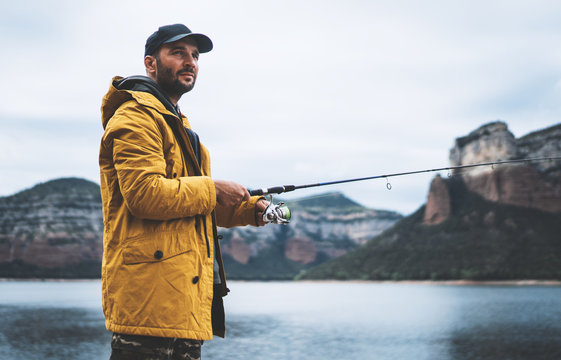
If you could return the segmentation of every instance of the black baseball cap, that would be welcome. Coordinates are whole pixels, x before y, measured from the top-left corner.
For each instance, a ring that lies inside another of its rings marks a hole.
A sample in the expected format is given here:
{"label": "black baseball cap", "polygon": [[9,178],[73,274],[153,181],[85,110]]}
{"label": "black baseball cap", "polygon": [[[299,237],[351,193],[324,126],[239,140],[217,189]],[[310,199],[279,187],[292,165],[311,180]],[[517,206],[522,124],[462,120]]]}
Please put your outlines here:
{"label": "black baseball cap", "polygon": [[182,24],[175,24],[171,25],[160,26],[158,30],[148,37],[145,46],[145,56],[154,54],[161,45],[179,40],[186,37],[192,38],[196,42],[200,53],[205,53],[211,51],[213,47],[213,44],[209,37],[203,34],[198,33],[194,33],[186,26]]}

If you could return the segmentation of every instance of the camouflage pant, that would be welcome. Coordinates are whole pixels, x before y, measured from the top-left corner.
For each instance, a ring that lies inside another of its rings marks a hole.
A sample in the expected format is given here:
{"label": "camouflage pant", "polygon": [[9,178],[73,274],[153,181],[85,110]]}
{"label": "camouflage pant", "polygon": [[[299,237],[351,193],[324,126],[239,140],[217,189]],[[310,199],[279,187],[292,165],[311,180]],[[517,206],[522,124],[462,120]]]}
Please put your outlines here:
{"label": "camouflage pant", "polygon": [[112,351],[110,360],[201,360],[201,352],[202,340],[182,339],[132,335],[120,334],[114,333],[112,337],[111,344]]}

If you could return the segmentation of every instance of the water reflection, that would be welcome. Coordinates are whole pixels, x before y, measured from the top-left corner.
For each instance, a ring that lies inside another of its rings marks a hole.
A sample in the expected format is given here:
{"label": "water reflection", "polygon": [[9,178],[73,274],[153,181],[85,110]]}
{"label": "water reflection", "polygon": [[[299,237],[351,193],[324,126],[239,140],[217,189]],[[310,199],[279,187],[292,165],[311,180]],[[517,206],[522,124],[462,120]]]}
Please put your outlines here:
{"label": "water reflection", "polygon": [[99,317],[99,312],[85,309],[73,308],[59,308],[47,307],[41,308],[13,306],[0,306],[0,354],[9,355],[9,359],[16,360],[41,359],[79,359],[90,360],[108,359],[110,350],[109,346],[110,336],[104,326],[104,319]]}
{"label": "water reflection", "polygon": [[561,309],[559,295],[559,288],[535,287],[472,287],[463,289],[462,301],[458,301],[456,310],[457,316],[453,321],[454,327],[449,336],[449,350],[451,359],[460,360],[484,359],[540,360],[561,359]]}
{"label": "water reflection", "polygon": [[561,359],[561,331],[560,327],[550,328],[537,328],[533,325],[492,324],[492,325],[477,326],[456,331],[451,334],[450,343],[450,359],[461,360],[473,360],[477,359],[484,360],[506,359],[515,360],[548,360]]}
{"label": "water reflection", "polygon": [[[333,359],[412,359],[416,360],[561,359],[561,287],[542,287],[437,286],[431,285],[352,283],[231,283],[232,292],[227,299],[227,338],[204,342],[203,360],[273,360],[296,359],[316,360]],[[99,283],[0,283],[0,358],[14,360],[42,359],[87,360],[108,359],[110,335],[105,329],[100,306]]]}

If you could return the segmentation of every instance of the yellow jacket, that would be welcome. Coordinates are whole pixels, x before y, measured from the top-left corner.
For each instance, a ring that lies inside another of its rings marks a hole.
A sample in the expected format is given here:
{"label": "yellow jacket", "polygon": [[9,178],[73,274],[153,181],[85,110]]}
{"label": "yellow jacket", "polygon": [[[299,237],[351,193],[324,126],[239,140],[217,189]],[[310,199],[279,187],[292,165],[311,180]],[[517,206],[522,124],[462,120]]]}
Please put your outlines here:
{"label": "yellow jacket", "polygon": [[[254,197],[233,210],[217,207],[214,183],[210,176],[210,163],[208,151],[200,145],[201,164],[199,168],[195,155],[184,126],[189,127],[188,119],[176,117],[150,92],[117,89],[116,85],[121,78],[116,76],[102,102],[102,121],[105,132],[101,142],[99,158],[104,221],[104,251],[102,265],[102,297],[107,330],[119,333],[207,340],[212,338],[211,310],[213,298],[213,265],[216,252],[223,284],[220,297],[226,294],[225,279],[216,235],[216,225],[227,227],[242,225],[255,225],[255,204],[258,198]],[[223,316],[215,317],[214,334],[224,336]],[[181,140],[174,136],[174,129]]]}

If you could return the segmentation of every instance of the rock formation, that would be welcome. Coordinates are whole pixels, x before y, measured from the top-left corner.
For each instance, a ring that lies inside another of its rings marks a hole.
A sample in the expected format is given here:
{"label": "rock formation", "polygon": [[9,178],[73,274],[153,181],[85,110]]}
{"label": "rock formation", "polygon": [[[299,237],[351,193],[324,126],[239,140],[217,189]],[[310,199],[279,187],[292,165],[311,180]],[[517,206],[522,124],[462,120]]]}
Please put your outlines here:
{"label": "rock formation", "polygon": [[[518,154],[516,141],[513,135],[508,129],[505,122],[497,121],[482,126],[466,136],[457,138],[454,146],[449,152],[450,166],[455,166],[496,161],[499,160],[508,160],[516,158]],[[474,176],[492,171],[492,167],[478,167],[469,170],[469,175]],[[452,173],[456,174],[464,172],[461,169]]]}
{"label": "rock formation", "polygon": [[[10,277],[14,267],[27,267],[27,276],[40,276],[44,274],[62,274],[57,269],[63,269],[65,273],[71,272],[81,264],[88,263],[88,277],[98,276],[103,250],[102,242],[103,228],[102,209],[99,185],[82,179],[70,178],[50,181],[8,197],[0,197],[0,276]],[[402,216],[393,212],[370,210],[350,201],[340,194],[328,194],[319,200],[293,201],[293,218],[289,226],[273,225],[261,228],[247,227],[219,230],[224,236],[222,251],[239,265],[260,266],[251,263],[251,258],[257,258],[277,245],[280,250],[273,256],[303,265],[311,264],[319,258],[326,259],[339,256],[358,246],[395,223]],[[48,269],[42,272],[36,269]]]}
{"label": "rock formation", "polygon": [[[461,176],[468,189],[491,201],[536,209],[553,213],[561,213],[561,161],[550,161],[532,162],[479,167],[466,170],[462,169],[455,171],[454,175]],[[450,150],[450,166],[456,166],[504,160],[546,157],[561,154],[561,124],[531,133],[516,140],[504,122],[498,121],[484,125],[467,135],[456,139],[454,147]],[[450,206],[444,183],[436,177],[429,193],[425,213],[425,224],[437,224],[443,220],[442,214],[449,214]]]}
{"label": "rock formation", "polygon": [[253,258],[257,258],[263,252],[280,242],[285,257],[290,260],[303,265],[313,263],[319,257],[323,259],[331,259],[342,255],[368,241],[396,223],[402,216],[394,212],[368,209],[346,198],[340,193],[329,193],[319,196],[286,202],[292,212],[291,224],[287,226],[267,226],[263,228],[246,227],[230,229],[218,229],[223,236],[223,253],[231,256],[239,263],[245,264],[249,261],[246,257],[249,252]]}
{"label": "rock formation", "polygon": [[222,251],[231,255],[236,262],[243,264],[247,264],[251,255],[251,248],[240,236],[236,236],[230,240],[229,243],[222,247]]}
{"label": "rock formation", "polygon": [[97,184],[85,180],[69,178],[50,181],[10,197],[0,198],[0,263],[18,262],[45,268],[58,268],[86,261],[101,261],[103,224],[99,188]]}
{"label": "rock formation", "polygon": [[444,180],[440,176],[436,176],[433,180],[431,184],[426,205],[423,223],[427,225],[435,225],[441,223],[449,217],[451,213],[451,201],[448,188]]}
{"label": "rock formation", "polygon": [[316,260],[317,253],[314,241],[310,238],[306,237],[291,237],[287,242],[285,248],[285,257],[293,261],[304,265],[312,263]]}

